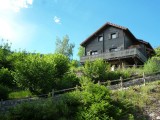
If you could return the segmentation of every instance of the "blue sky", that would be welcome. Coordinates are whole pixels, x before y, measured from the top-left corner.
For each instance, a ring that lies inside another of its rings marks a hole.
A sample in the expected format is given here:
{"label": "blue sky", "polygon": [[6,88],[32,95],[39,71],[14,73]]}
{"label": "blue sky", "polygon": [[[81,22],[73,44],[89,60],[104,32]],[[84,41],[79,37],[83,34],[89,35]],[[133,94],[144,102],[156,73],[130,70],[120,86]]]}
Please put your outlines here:
{"label": "blue sky", "polygon": [[150,43],[154,48],[160,46],[160,14],[159,16],[160,10],[160,0],[153,0],[155,1],[147,0],[0,0],[0,38],[8,39],[12,44],[12,49],[14,50],[25,49],[30,52],[49,53],[54,53],[56,36],[61,38],[67,34],[70,38],[70,42],[75,44],[74,53],[74,59],[78,59],[77,54],[80,43],[99,28],[107,22],[114,23],[128,28],[137,38],[142,39]]}

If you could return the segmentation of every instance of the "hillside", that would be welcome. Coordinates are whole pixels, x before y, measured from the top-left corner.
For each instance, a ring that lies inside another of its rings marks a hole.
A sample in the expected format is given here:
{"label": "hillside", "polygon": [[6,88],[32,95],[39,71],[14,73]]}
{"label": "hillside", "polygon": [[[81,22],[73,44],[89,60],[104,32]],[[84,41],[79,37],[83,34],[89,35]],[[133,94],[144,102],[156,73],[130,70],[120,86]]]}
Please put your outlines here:
{"label": "hillside", "polygon": [[159,120],[160,118],[160,80],[155,82],[149,83],[147,83],[146,86],[137,86],[131,87],[127,89],[121,90],[123,91],[119,90],[117,92],[117,90],[112,92],[112,98],[119,101],[128,102],[132,104],[135,108],[139,108],[139,110],[135,113],[134,114],[136,120],[142,119],[153,120]]}

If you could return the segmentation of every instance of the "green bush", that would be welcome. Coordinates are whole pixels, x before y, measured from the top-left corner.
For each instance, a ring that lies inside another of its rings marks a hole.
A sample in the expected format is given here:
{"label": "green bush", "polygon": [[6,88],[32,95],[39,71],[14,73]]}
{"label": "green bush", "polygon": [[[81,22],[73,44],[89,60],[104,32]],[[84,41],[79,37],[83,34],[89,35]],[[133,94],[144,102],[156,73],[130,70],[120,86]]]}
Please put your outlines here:
{"label": "green bush", "polygon": [[82,85],[82,87],[81,88],[69,93],[64,94],[59,96],[54,99],[50,99],[43,101],[29,103],[25,103],[17,106],[16,107],[11,109],[6,115],[7,119],[10,120],[14,120],[21,119],[26,120],[30,119],[35,120],[54,120],[52,119],[59,120],[89,120],[87,119],[96,120],[111,120],[128,119],[133,119],[135,116],[132,115],[136,108],[132,107],[133,106],[126,101],[124,101],[120,102],[120,101],[112,99],[111,95],[111,91],[110,91],[104,86],[103,86],[96,84],[91,83],[87,82],[89,83],[86,85]]}
{"label": "green bush", "polygon": [[98,59],[93,62],[89,61],[87,61],[85,62],[84,69],[84,75],[89,78],[93,81],[96,82],[100,80],[101,81],[103,81],[107,78],[105,78],[108,71],[109,71],[110,65],[106,62],[101,59]]}
{"label": "green bush", "polygon": [[0,68],[4,68],[2,67],[6,68],[11,69],[13,68],[12,61],[12,55],[11,57],[12,53],[10,49],[11,47],[9,43],[6,43],[2,42],[4,43],[0,45]]}
{"label": "green bush", "polygon": [[33,93],[36,94],[48,93],[49,92],[54,88],[55,89],[57,89],[57,80],[58,82],[60,78],[61,80],[65,74],[66,73],[69,71],[69,59],[65,56],[60,54],[48,55],[32,54],[28,54],[28,56],[23,60],[25,61],[20,61],[16,62],[15,69],[16,67],[14,74],[13,72],[14,78],[15,80],[18,85],[23,88],[28,89]]}
{"label": "green bush", "polygon": [[48,99],[50,100],[43,101],[43,102],[41,101],[29,103],[24,103],[20,105],[16,106],[16,107],[11,109],[6,116],[8,120],[66,120],[70,118],[71,118],[72,114],[70,113],[73,111],[70,111],[68,106],[67,105],[64,100],[60,100],[56,101],[57,100]]}
{"label": "green bush", "polygon": [[131,76],[131,74],[127,71],[119,69],[115,71],[110,71],[110,65],[106,62],[100,59],[98,59],[92,62],[89,61],[85,62],[84,69],[83,68],[84,76],[87,77],[96,83],[99,81],[103,81],[112,80],[120,79],[120,77],[127,78]]}
{"label": "green bush", "polygon": [[62,77],[64,78],[59,79],[56,81],[56,85],[57,87],[56,88],[60,90],[68,88],[72,88],[76,86],[77,85],[79,85],[79,78],[73,73],[69,72],[67,73]]}
{"label": "green bush", "polygon": [[7,99],[10,91],[9,88],[0,84],[0,99],[4,99],[3,100]]}
{"label": "green bush", "polygon": [[10,88],[12,88],[16,86],[16,84],[13,79],[13,75],[12,77],[11,72],[12,71],[8,70],[8,68],[1,68],[0,71],[0,84],[4,84],[2,85],[6,86]]}
{"label": "green bush", "polygon": [[160,58],[158,57],[153,57],[147,61],[144,65],[144,72],[148,74],[151,74],[155,72],[159,72],[160,70]]}

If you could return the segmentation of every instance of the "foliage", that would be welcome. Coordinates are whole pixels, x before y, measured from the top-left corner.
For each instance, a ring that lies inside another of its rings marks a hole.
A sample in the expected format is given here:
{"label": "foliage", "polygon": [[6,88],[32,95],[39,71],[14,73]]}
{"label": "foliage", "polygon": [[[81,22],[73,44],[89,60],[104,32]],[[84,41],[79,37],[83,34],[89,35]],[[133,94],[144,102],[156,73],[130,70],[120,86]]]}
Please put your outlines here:
{"label": "foliage", "polygon": [[11,99],[15,99],[28,97],[32,96],[32,93],[31,92],[26,90],[27,91],[22,90],[24,91],[20,91],[10,92],[8,98]]}
{"label": "foliage", "polygon": [[85,54],[85,48],[81,46],[78,48],[78,54],[76,54],[80,57],[84,56]]}
{"label": "foliage", "polygon": [[96,82],[99,80],[104,80],[106,75],[109,70],[110,65],[106,62],[101,59],[98,59],[93,62],[87,61],[86,60],[84,67],[84,75],[92,80]]}
{"label": "foliage", "polygon": [[13,77],[12,77],[10,69],[9,71],[8,68],[1,68],[0,71],[0,84],[5,85],[3,86],[8,86],[10,88],[15,88],[16,87],[16,83],[13,81]]}
{"label": "foliage", "polygon": [[158,57],[153,57],[147,61],[144,65],[144,72],[148,74],[154,73],[155,72],[159,72],[160,70],[160,58]]}
{"label": "foliage", "polygon": [[112,95],[114,97],[115,97],[116,100],[117,98],[122,101],[128,101],[130,103],[134,104],[135,106],[137,105],[141,108],[147,106],[145,105],[150,104],[150,99],[149,101],[150,96],[152,93],[152,91],[156,92],[157,90],[157,94],[160,90],[159,87],[158,82],[152,82],[154,83],[149,83],[145,86],[141,87],[137,86],[133,86],[126,90],[120,91],[114,91]]}
{"label": "foliage", "polygon": [[155,49],[156,55],[154,56],[159,57],[160,57],[160,46]]}
{"label": "foliage", "polygon": [[61,79],[65,73],[69,70],[69,62],[68,58],[63,55],[59,54],[49,55],[32,54],[28,54],[28,56],[22,61],[17,62],[15,66],[16,68],[15,72],[13,73],[15,81],[16,81],[19,86],[29,90],[33,93],[38,94],[42,93],[46,93],[50,92],[53,88],[57,89],[57,83],[56,85],[57,80]]}
{"label": "foliage", "polygon": [[5,43],[4,41],[4,43],[0,45],[0,68],[5,67],[3,68],[8,68],[9,70],[14,68],[12,68],[13,66],[12,63],[13,65],[13,60],[11,54],[12,56],[12,53],[10,49],[11,47],[11,45],[7,42]]}
{"label": "foliage", "polygon": [[[66,96],[66,99],[63,99],[63,98],[57,101],[58,100],[47,99],[49,100],[36,102],[30,103],[24,103],[20,105],[17,106],[9,111],[9,113],[7,113],[6,118],[9,120],[31,120],[29,119],[36,120],[67,120],[71,118],[72,118],[73,114],[72,113],[76,111],[69,110],[69,106],[67,105],[65,101],[67,98]],[[71,97],[70,99],[72,99]]]}
{"label": "foliage", "polygon": [[109,90],[104,86],[88,82],[88,84],[82,84],[81,88],[69,93],[66,93],[62,95],[60,95],[54,99],[50,99],[43,101],[39,101],[28,103],[24,103],[13,108],[5,115],[6,119],[10,120],[14,120],[21,119],[26,120],[30,119],[35,120],[37,119],[42,120],[50,120],[54,119],[59,120],[69,120],[67,119],[76,120],[89,120],[87,119],[96,120],[120,120],[120,119],[124,120],[145,119],[145,115],[143,113],[141,109],[144,105],[149,104],[148,98],[148,94],[150,94],[153,89],[157,89],[159,84],[158,81],[156,85],[153,85],[149,87],[146,86],[141,88],[138,87],[134,88],[129,88],[128,90],[120,91],[111,91]]}
{"label": "foliage", "polygon": [[84,67],[84,75],[90,79],[95,82],[99,81],[103,81],[112,80],[119,79],[120,77],[127,78],[131,76],[131,74],[129,72],[119,69],[115,71],[110,71],[110,65],[106,62],[100,59],[98,59],[92,62],[86,61]]}
{"label": "foliage", "polygon": [[55,53],[63,54],[64,55],[68,57],[69,58],[71,58],[73,55],[73,48],[76,46],[72,43],[69,43],[69,36],[67,35],[63,37],[63,40],[61,40],[61,39],[57,37],[56,40],[56,48]]}
{"label": "foliage", "polygon": [[133,67],[131,68],[125,68],[121,71],[124,73],[128,74],[129,76],[133,76],[138,75],[136,76],[141,76],[143,73],[144,72],[143,67],[135,68],[137,67]]}
{"label": "foliage", "polygon": [[71,60],[70,65],[71,68],[75,68],[79,67],[80,64],[79,61],[75,60]]}
{"label": "foliage", "polygon": [[57,79],[56,84],[56,89],[60,89],[59,90],[75,87],[77,85],[79,85],[79,78],[73,73],[69,72],[65,74],[64,74],[63,78],[59,79]]}
{"label": "foliage", "polygon": [[0,84],[0,100],[3,99],[7,99],[8,97],[9,92],[10,92],[9,88]]}
{"label": "foliage", "polygon": [[109,71],[106,75],[106,80],[116,80],[121,78],[119,77],[126,78],[130,77],[130,73],[129,73],[125,71],[124,71],[120,70],[122,71],[118,70],[116,71]]}

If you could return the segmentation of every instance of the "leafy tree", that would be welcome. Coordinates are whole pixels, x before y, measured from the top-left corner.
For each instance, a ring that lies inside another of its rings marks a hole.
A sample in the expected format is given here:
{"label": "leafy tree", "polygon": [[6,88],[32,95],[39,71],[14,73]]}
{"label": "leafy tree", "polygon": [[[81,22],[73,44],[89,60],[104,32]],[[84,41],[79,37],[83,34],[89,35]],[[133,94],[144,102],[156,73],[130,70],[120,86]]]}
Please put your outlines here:
{"label": "leafy tree", "polygon": [[1,84],[10,88],[15,88],[16,86],[16,85],[11,74],[11,73],[14,69],[14,61],[13,52],[11,50],[11,44],[7,43],[9,42],[4,42],[3,38],[0,46],[0,84]]}
{"label": "leafy tree", "polygon": [[11,74],[12,71],[8,70],[8,68],[1,68],[0,71],[0,84],[6,86],[10,88],[15,88],[16,87],[16,83],[14,82],[13,77]]}
{"label": "leafy tree", "polygon": [[69,69],[69,61],[67,57],[61,54],[48,55],[32,54],[28,54],[28,55],[24,61],[21,61],[17,62],[15,66],[16,68],[15,72],[13,73],[15,81],[16,81],[19,86],[29,90],[33,93],[38,94],[42,93],[46,93],[50,92],[53,88],[56,89],[58,88],[58,84],[61,79],[62,79],[64,75]]}
{"label": "leafy tree", "polygon": [[81,46],[80,46],[78,50],[78,54],[76,54],[80,57],[84,56],[85,54],[85,48]]}
{"label": "leafy tree", "polygon": [[12,69],[13,65],[11,64],[13,64],[12,55],[11,57],[12,53],[10,49],[11,47],[11,45],[7,42],[5,43],[4,41],[4,43],[0,45],[0,68],[4,67],[5,68]]}
{"label": "leafy tree", "polygon": [[56,48],[55,53],[59,53],[64,55],[68,57],[68,58],[72,58],[73,54],[73,48],[76,46],[72,43],[69,43],[69,36],[67,35],[63,37],[63,40],[61,40],[58,36],[56,39]]}

